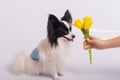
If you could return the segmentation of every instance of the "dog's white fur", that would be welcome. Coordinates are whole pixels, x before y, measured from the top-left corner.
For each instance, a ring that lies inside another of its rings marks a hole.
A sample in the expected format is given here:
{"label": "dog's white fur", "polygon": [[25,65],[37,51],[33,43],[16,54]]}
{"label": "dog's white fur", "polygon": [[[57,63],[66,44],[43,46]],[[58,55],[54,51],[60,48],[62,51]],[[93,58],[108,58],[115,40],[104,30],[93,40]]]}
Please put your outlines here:
{"label": "dog's white fur", "polygon": [[[14,61],[12,65],[12,72],[16,74],[26,73],[27,74],[33,75],[46,74],[50,74],[52,76],[53,80],[59,80],[59,75],[63,75],[63,73],[61,69],[62,64],[64,63],[64,59],[66,59],[66,57],[70,52],[69,47],[71,46],[69,46],[71,42],[75,36],[73,34],[70,29],[70,24],[72,20],[71,21],[71,16],[68,10],[65,14],[61,21],[62,22],[63,22],[66,27],[69,31],[68,30],[68,34],[64,34],[63,36],[57,38],[57,43],[56,45],[52,44],[51,43],[49,38],[48,37],[49,35],[45,38],[47,39],[42,40],[37,47],[39,60],[37,61],[32,59],[31,56],[32,55],[27,56],[23,53],[25,52],[18,52],[15,57]],[[50,30],[49,34],[51,34],[52,33],[51,29],[49,29],[50,28],[51,28],[55,27],[50,25],[52,24],[54,25],[57,21],[59,25],[60,25],[60,21],[59,23],[58,21],[55,16],[51,15],[50,16],[48,22],[48,27],[49,31]],[[64,21],[65,18],[68,22]],[[55,21],[50,19],[55,19],[56,21]]]}
{"label": "dog's white fur", "polygon": [[58,45],[60,45],[55,48],[53,47],[52,49],[50,46],[50,42],[49,44],[47,37],[44,41],[43,39],[38,46],[38,50],[40,51],[39,54],[39,58],[40,58],[39,62],[37,62],[31,59],[31,56],[27,56],[23,53],[25,52],[20,52],[17,54],[16,55],[16,56],[13,63],[12,67],[12,71],[17,74],[24,73],[32,75],[39,75],[40,73],[47,74],[51,74],[53,77],[53,79],[58,79],[58,74],[63,75],[63,72],[61,70],[61,66],[64,60],[69,53],[68,51],[70,43],[72,43],[62,37],[60,38],[58,38]]}

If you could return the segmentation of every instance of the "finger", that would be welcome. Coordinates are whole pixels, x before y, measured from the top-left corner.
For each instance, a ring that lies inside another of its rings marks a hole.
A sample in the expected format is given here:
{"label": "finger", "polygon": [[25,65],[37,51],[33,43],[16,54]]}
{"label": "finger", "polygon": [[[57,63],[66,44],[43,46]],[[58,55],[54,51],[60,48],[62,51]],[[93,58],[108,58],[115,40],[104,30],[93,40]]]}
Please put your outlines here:
{"label": "finger", "polygon": [[86,50],[88,49],[88,46],[84,46],[83,49]]}
{"label": "finger", "polygon": [[95,46],[91,45],[92,50],[93,49],[97,49]]}
{"label": "finger", "polygon": [[95,42],[95,40],[93,39],[87,38],[87,42],[91,43],[89,44],[94,44]]}
{"label": "finger", "polygon": [[95,39],[96,37],[90,35],[90,39]]}
{"label": "finger", "polygon": [[83,43],[83,49],[86,50],[87,48],[87,43],[86,39]]}

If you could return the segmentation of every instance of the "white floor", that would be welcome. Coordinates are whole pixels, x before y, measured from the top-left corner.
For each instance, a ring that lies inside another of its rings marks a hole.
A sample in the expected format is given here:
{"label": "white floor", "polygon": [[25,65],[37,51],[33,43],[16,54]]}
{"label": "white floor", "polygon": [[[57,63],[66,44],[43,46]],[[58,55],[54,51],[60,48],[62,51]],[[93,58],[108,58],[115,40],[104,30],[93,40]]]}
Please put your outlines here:
{"label": "white floor", "polygon": [[[68,60],[63,67],[63,68],[65,75],[60,77],[60,80],[120,80],[120,48],[109,49],[105,50],[92,50],[93,52],[93,64],[89,64],[89,56],[87,52],[83,50],[82,45],[83,37],[81,33],[77,32],[76,31],[76,36],[77,36],[75,40],[72,45],[72,49],[71,54],[68,59]],[[19,39],[15,38],[11,38],[3,36],[1,37],[0,46],[0,80],[51,80],[49,77],[45,76],[31,76],[23,74],[24,75],[14,75],[10,74],[8,70],[8,66],[9,66],[15,54],[15,52],[19,51],[21,49],[25,49],[26,52],[31,52],[32,50],[38,43],[37,41],[39,40],[36,35],[36,37],[32,36],[29,36],[26,40],[26,37]],[[120,34],[120,32],[94,32],[94,30],[91,34],[102,38],[105,39],[111,38]],[[34,39],[31,38],[35,37],[34,38]]]}

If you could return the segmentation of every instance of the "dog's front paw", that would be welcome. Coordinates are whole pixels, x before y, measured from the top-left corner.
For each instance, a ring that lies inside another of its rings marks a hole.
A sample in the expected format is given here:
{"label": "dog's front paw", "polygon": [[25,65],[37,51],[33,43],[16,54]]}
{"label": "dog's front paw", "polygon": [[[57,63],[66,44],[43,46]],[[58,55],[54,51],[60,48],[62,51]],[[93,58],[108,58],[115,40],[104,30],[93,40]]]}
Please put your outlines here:
{"label": "dog's front paw", "polygon": [[59,76],[63,76],[65,74],[61,71],[59,71],[58,74]]}
{"label": "dog's front paw", "polygon": [[55,78],[52,80],[59,80],[59,78]]}

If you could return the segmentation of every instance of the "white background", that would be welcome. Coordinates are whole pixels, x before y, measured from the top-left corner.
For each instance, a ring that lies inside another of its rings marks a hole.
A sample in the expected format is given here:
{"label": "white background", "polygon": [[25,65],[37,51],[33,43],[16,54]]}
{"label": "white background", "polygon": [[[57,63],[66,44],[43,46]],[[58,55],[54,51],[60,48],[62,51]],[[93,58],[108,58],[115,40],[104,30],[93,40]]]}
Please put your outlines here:
{"label": "white background", "polygon": [[[11,62],[16,52],[20,50],[25,50],[28,54],[38,45],[39,41],[46,37],[46,33],[47,19],[49,14],[53,14],[57,16],[58,18],[62,17],[64,13],[68,8],[71,13],[73,18],[73,20],[77,18],[81,18],[84,16],[92,16],[94,22],[91,29],[91,35],[93,35],[103,39],[107,39],[118,36],[120,35],[120,8],[119,10],[120,4],[119,6],[120,2],[119,0],[58,0],[7,0],[0,0],[0,80],[50,80],[50,78],[42,76],[38,77],[29,76],[27,75],[23,75],[15,76],[9,73],[7,69]],[[86,50],[85,52],[82,47],[83,37],[82,33],[77,29],[73,27],[73,32],[75,33],[76,37],[72,45],[72,51],[67,63],[65,64],[64,69],[65,75],[60,79],[67,80],[116,80],[120,80],[120,48],[116,48],[104,50],[100,51],[101,50],[93,50],[93,63],[91,66],[89,63],[89,57]]]}

